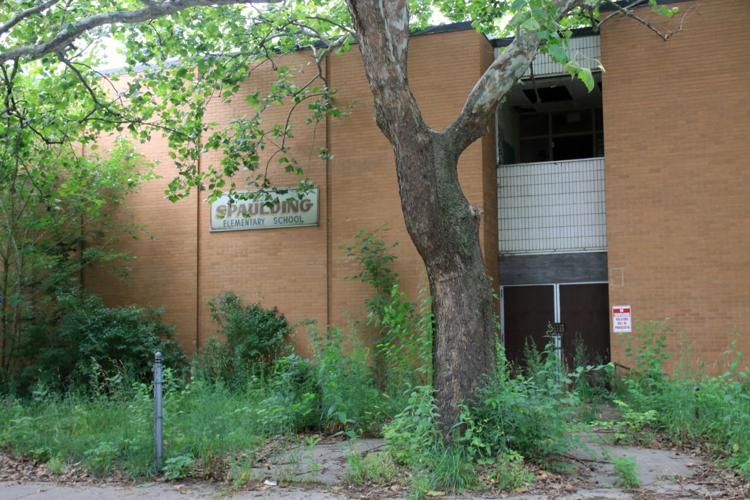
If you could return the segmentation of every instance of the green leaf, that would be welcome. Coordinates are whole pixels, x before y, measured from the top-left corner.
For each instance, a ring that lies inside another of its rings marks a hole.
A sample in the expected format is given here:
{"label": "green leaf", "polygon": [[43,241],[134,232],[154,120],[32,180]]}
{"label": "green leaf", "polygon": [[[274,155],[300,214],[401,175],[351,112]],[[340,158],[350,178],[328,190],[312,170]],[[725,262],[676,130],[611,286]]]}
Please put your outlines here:
{"label": "green leaf", "polygon": [[595,83],[591,70],[587,68],[582,68],[578,70],[577,76],[584,84],[589,92],[593,90]]}

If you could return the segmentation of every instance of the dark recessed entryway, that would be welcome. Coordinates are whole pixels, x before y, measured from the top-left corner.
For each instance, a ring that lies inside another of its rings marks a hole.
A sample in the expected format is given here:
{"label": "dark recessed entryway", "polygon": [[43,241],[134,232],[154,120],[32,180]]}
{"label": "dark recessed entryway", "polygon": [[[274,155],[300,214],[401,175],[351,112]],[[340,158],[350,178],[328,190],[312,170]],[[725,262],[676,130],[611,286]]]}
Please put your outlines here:
{"label": "dark recessed entryway", "polygon": [[609,310],[608,286],[605,282],[596,284],[582,284],[560,285],[559,290],[560,318],[565,327],[565,333],[563,337],[563,350],[566,362],[569,367],[574,365],[574,356],[577,342],[585,351],[585,362],[590,363],[599,363],[610,362]]}
{"label": "dark recessed entryway", "polygon": [[519,367],[524,362],[524,348],[527,343],[532,343],[540,350],[547,341],[546,335],[548,324],[563,324],[562,353],[568,367],[573,367],[577,343],[585,352],[586,362],[608,362],[610,358],[608,298],[608,287],[606,283],[588,283],[584,284],[567,284],[508,286],[503,287],[503,331],[507,358]]}

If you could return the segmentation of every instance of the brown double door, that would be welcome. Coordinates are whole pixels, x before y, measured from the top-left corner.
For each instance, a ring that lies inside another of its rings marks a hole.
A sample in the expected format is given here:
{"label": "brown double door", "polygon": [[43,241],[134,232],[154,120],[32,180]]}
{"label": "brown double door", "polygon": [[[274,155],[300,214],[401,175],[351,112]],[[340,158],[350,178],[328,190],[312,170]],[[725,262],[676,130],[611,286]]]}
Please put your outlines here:
{"label": "brown double door", "polygon": [[503,288],[503,327],[506,355],[510,361],[517,365],[522,365],[524,358],[524,346],[528,343],[532,343],[540,350],[547,341],[546,335],[548,324],[562,323],[564,330],[562,337],[562,352],[567,365],[573,366],[577,343],[584,350],[587,362],[606,362],[610,360],[608,287],[606,283],[590,283],[584,284],[535,285],[525,286],[507,286]]}

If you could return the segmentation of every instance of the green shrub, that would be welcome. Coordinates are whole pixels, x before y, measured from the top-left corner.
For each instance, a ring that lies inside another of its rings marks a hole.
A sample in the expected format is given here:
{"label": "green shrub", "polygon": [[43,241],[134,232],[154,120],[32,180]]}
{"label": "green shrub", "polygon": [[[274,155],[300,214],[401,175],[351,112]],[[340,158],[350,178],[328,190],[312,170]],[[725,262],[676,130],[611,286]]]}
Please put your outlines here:
{"label": "green shrub", "polygon": [[534,476],[532,472],[527,469],[522,456],[515,451],[510,451],[501,455],[495,460],[492,468],[488,474],[488,478],[496,489],[502,491],[511,492],[525,486],[534,481]]}
{"label": "green shrub", "polygon": [[611,391],[613,383],[614,365],[608,364],[599,356],[594,357],[590,355],[581,336],[577,334],[574,340],[573,371],[578,373],[574,380],[574,390],[582,401],[588,403],[582,410],[581,416],[583,420],[593,420],[597,406],[603,403],[608,403],[611,399]]}
{"label": "green shrub", "polygon": [[48,331],[39,330],[30,338],[23,351],[23,357],[29,360],[28,366],[22,371],[21,379],[29,388],[41,383],[53,389],[73,389],[96,390],[106,380],[112,381],[116,377],[127,383],[132,380],[150,381],[155,351],[160,351],[165,366],[181,371],[185,365],[185,359],[172,338],[174,329],[161,321],[161,311],[157,309],[144,309],[133,306],[108,308],[98,297],[91,295],[66,294],[58,298],[61,309],[61,315]]}
{"label": "green shrub", "polygon": [[665,322],[649,322],[637,328],[638,343],[626,336],[625,341],[636,363],[635,369],[617,385],[618,397],[628,409],[623,413],[627,421],[629,414],[648,416],[648,425],[661,432],[676,444],[701,442],[706,444],[730,466],[745,474],[750,474],[750,368],[741,369],[742,354],[737,351],[734,342],[728,352],[727,371],[719,376],[710,376],[702,373],[692,374],[682,371],[669,376],[663,370],[663,363],[667,358],[665,340],[669,329]]}
{"label": "green shrub", "polygon": [[109,473],[112,469],[114,462],[120,451],[118,446],[110,442],[105,441],[98,443],[94,448],[84,451],[84,464],[93,472],[98,475],[103,475]]}
{"label": "green shrub", "polygon": [[670,356],[666,349],[666,338],[672,331],[666,321],[648,321],[636,325],[635,332],[635,340],[632,335],[624,336],[626,356],[635,363],[631,376],[639,378],[642,385],[648,384],[654,390],[658,390],[660,385],[663,381],[665,374],[663,366]]}
{"label": "green shrub", "polygon": [[378,325],[380,329],[380,337],[376,344],[377,355],[382,361],[382,385],[385,392],[394,402],[395,407],[402,408],[412,387],[431,382],[433,321],[431,310],[431,298],[425,294],[419,304],[411,303],[397,283],[391,288],[389,300],[383,304],[383,308],[379,313]]}
{"label": "green shrub", "polygon": [[502,490],[512,490],[532,481],[534,476],[524,467],[523,455],[543,464],[573,444],[576,426],[573,410],[579,400],[567,388],[573,381],[562,372],[552,348],[548,346],[538,357],[533,373],[526,375],[512,375],[501,348],[498,349],[497,375],[478,393],[476,402],[465,407],[450,443],[446,443],[437,426],[438,414],[434,399],[434,389],[430,386],[418,386],[411,391],[406,408],[384,427],[386,448],[396,462],[410,469],[414,479],[410,496],[419,498],[429,494],[431,490],[456,492],[474,486],[477,480],[476,465],[486,467],[488,482]]}
{"label": "green shrub", "polygon": [[360,230],[355,237],[354,243],[347,248],[347,255],[357,261],[361,271],[352,277],[369,285],[374,289],[374,295],[365,301],[368,311],[367,324],[379,333],[375,342],[374,363],[378,387],[386,394],[391,404],[391,411],[398,412],[404,405],[412,387],[429,383],[431,379],[432,351],[432,332],[433,322],[430,297],[421,290],[422,300],[418,303],[411,302],[401,289],[399,277],[391,268],[397,257],[390,252],[397,244],[387,244],[380,236],[381,230],[371,231]]}
{"label": "green shrub", "polygon": [[420,386],[414,388],[409,397],[406,407],[385,426],[383,433],[386,443],[387,449],[397,462],[415,469],[428,467],[433,458],[433,451],[442,446],[442,437],[437,427],[437,419],[438,413],[431,386]]}
{"label": "green shrub", "polygon": [[501,348],[498,353],[498,375],[479,391],[477,402],[466,408],[462,415],[465,431],[461,438],[471,455],[478,458],[491,458],[512,450],[533,460],[544,462],[552,455],[563,453],[574,443],[571,430],[575,427],[575,416],[573,410],[579,402],[575,394],[566,388],[571,381],[561,370],[553,345],[549,344],[536,360],[527,365],[532,370],[526,375],[512,375]]}
{"label": "green shrub", "polygon": [[258,303],[243,305],[239,297],[231,292],[225,292],[209,302],[209,307],[212,319],[217,323],[219,334],[223,336],[223,341],[212,338],[195,358],[193,365],[193,373],[195,377],[210,381],[222,381],[236,386],[246,383],[248,377],[266,375],[275,361],[290,350],[287,340],[291,331],[291,327],[284,316],[276,308],[270,309],[264,308]]}
{"label": "green shrub", "polygon": [[191,365],[191,374],[193,380],[199,380],[212,383],[219,382],[235,387],[238,385],[244,385],[247,381],[245,376],[241,381],[236,380],[238,377],[235,372],[235,360],[229,354],[225,342],[215,338],[209,338],[204,346],[194,355]]}
{"label": "green shrub", "polygon": [[358,432],[373,433],[379,431],[385,417],[383,399],[375,384],[367,350],[357,344],[356,338],[351,338],[353,345],[347,350],[340,330],[332,327],[323,335],[313,333],[313,345],[314,349],[313,362],[321,406],[320,423],[326,430],[337,430],[346,429]]}
{"label": "green shrub", "polygon": [[173,480],[182,479],[189,476],[195,463],[194,457],[188,454],[174,456],[166,460],[163,467],[164,478],[168,480]]}
{"label": "green shrub", "polygon": [[287,347],[286,341],[291,329],[285,317],[276,308],[270,309],[263,308],[259,303],[243,305],[237,295],[227,291],[208,303],[212,319],[216,322],[219,328],[219,333],[226,339],[226,343],[232,355],[247,362],[269,365],[283,353]]}
{"label": "green shrub", "polygon": [[642,411],[635,411],[626,403],[617,399],[613,401],[620,411],[619,419],[612,421],[596,422],[597,427],[611,429],[614,433],[614,441],[617,442],[647,444],[652,441],[653,437],[651,431],[658,418],[658,412],[653,409]]}
{"label": "green shrub", "polygon": [[265,409],[260,412],[265,420],[265,428],[277,428],[279,432],[298,432],[308,429],[316,429],[320,427],[320,409],[321,403],[314,371],[311,362],[294,354],[276,360],[271,375],[260,383],[265,396],[259,405]]}
{"label": "green shrub", "polygon": [[366,302],[370,310],[382,310],[394,285],[398,284],[399,280],[398,274],[392,271],[390,267],[396,260],[396,256],[389,251],[396,247],[397,243],[387,244],[380,236],[381,232],[387,230],[387,226],[371,232],[361,228],[355,236],[355,241],[346,248],[347,255],[357,261],[360,266],[360,272],[351,277],[372,286],[377,293]]}

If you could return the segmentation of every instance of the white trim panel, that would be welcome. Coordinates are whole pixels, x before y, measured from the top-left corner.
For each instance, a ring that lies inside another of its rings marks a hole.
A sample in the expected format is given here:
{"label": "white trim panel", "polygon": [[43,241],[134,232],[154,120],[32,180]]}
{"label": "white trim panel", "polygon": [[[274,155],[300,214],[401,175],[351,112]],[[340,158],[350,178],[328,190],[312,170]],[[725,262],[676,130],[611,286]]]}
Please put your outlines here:
{"label": "white trim panel", "polygon": [[499,247],[501,255],[542,254],[607,251],[604,170],[604,158],[588,158],[575,160],[503,165],[498,168],[498,205]]}

